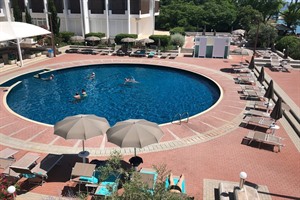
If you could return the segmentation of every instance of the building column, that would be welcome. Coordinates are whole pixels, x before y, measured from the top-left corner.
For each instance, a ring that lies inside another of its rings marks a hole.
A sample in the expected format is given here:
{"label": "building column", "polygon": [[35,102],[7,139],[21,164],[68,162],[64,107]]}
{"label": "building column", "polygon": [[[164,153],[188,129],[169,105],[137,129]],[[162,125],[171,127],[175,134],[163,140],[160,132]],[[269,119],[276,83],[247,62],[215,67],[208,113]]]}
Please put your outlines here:
{"label": "building column", "polygon": [[44,6],[44,12],[46,19],[47,29],[50,30],[49,13],[48,15],[48,5],[47,0],[43,0]]}
{"label": "building column", "polygon": [[7,21],[11,22],[12,20],[11,11],[10,7],[11,9],[10,1],[8,0],[4,0],[4,10]]}
{"label": "building column", "polygon": [[83,36],[88,33],[90,32],[89,19],[88,4],[88,0],[80,0],[80,8],[81,12],[82,26],[82,32]]}
{"label": "building column", "polygon": [[127,0],[127,8],[128,22],[128,34],[131,34],[130,17],[130,11],[131,13],[130,8],[130,0]]}
{"label": "building column", "polygon": [[108,0],[105,0],[105,4],[106,14],[106,36],[108,40],[110,36],[110,34],[109,27],[110,29],[109,24],[109,5]]}
{"label": "building column", "polygon": [[152,36],[154,34],[155,26],[155,0],[151,0],[153,1],[150,1],[150,4],[152,4],[152,6],[150,5],[150,10],[152,8],[152,17],[151,15],[152,21]]}
{"label": "building column", "polygon": [[69,31],[68,26],[68,4],[67,0],[63,0],[64,10],[63,11],[65,19],[65,30],[68,31]]}

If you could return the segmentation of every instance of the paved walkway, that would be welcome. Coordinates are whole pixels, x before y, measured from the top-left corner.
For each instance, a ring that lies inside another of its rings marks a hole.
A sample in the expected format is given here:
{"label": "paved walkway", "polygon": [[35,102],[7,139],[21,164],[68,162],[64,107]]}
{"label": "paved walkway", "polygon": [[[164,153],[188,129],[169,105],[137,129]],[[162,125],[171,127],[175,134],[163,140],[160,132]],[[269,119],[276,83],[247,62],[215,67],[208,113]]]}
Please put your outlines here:
{"label": "paved walkway", "polygon": [[[206,75],[219,83],[223,92],[223,96],[220,102],[213,108],[207,112],[193,118],[187,123],[161,125],[165,135],[161,143],[144,148],[138,152],[143,158],[144,162],[142,167],[149,167],[164,163],[175,174],[180,174],[184,172],[187,180],[187,188],[188,194],[199,199],[203,199],[203,179],[216,179],[237,182],[239,171],[247,171],[249,180],[258,184],[267,186],[273,199],[281,199],[281,196],[295,198],[300,196],[297,191],[300,186],[299,182],[300,166],[300,154],[284,128],[279,130],[275,133],[285,138],[285,146],[281,153],[273,153],[267,145],[260,149],[243,144],[243,138],[247,133],[249,129],[239,127],[248,102],[240,99],[238,94],[239,86],[233,83],[233,75],[227,72],[231,65],[240,62],[240,57],[233,56],[231,60],[215,59],[202,59],[178,57],[174,60],[167,59],[127,58],[94,55],[63,55],[54,58],[13,70],[1,73],[0,81],[19,74],[43,68],[59,69],[76,65],[115,63],[138,63],[168,66],[187,70]],[[10,146],[21,150],[16,156],[17,160],[28,151],[41,152],[42,158],[48,153],[68,153],[73,154],[78,152],[82,149],[80,141],[67,141],[53,135],[53,127],[34,123],[22,118],[11,114],[2,101],[0,107],[0,149]],[[105,141],[101,136],[85,142],[88,149],[92,154],[90,159],[105,159],[111,150],[117,147]],[[69,182],[60,182],[50,181],[41,186],[30,190],[34,193],[57,196],[61,194],[64,187],[69,186]],[[122,149],[124,160],[128,160],[133,153],[133,149]],[[3,90],[0,94],[2,99],[7,93]],[[56,169],[58,174],[60,169]]]}

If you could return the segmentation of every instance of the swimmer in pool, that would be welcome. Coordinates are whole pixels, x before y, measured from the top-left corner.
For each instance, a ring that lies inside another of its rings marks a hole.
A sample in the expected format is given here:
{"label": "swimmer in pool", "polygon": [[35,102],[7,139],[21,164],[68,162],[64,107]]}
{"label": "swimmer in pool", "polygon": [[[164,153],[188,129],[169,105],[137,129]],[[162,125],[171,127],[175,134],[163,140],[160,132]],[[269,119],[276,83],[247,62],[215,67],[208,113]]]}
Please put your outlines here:
{"label": "swimmer in pool", "polygon": [[47,78],[41,78],[41,80],[48,81],[55,79],[54,78],[54,74],[52,74]]}
{"label": "swimmer in pool", "polygon": [[133,78],[135,77],[130,77],[132,78],[125,78],[125,80],[124,84],[129,83],[139,83]]}
{"label": "swimmer in pool", "polygon": [[73,96],[75,100],[80,100],[81,98],[81,97],[77,91],[76,94]]}
{"label": "swimmer in pool", "polygon": [[89,79],[94,79],[95,77],[95,73],[93,71],[92,73],[89,77]]}
{"label": "swimmer in pool", "polygon": [[81,94],[83,98],[87,96],[87,94],[85,90],[83,88]]}

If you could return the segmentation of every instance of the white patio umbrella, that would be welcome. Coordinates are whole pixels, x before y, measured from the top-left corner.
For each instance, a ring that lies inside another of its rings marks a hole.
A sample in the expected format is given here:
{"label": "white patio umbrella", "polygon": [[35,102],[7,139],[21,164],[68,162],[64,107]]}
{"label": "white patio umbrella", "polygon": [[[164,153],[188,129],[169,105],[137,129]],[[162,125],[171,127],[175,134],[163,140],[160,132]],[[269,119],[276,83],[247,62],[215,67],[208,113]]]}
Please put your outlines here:
{"label": "white patio umbrella", "polygon": [[94,42],[100,41],[102,39],[100,38],[95,36],[91,36],[84,39],[87,41],[91,41],[93,44],[94,47]]}
{"label": "white patio umbrella", "polygon": [[73,36],[69,39],[73,42],[84,42],[85,40],[86,39],[82,36]]}
{"label": "white patio umbrella", "polygon": [[108,141],[117,145],[122,148],[125,147],[134,147],[135,149],[135,157],[136,155],[136,148],[142,148],[146,146],[151,144],[158,143],[164,134],[163,132],[157,124],[143,119],[130,119],[120,122],[116,123],[113,127],[109,128],[107,132],[107,137]]}
{"label": "white patio umbrella", "polygon": [[19,57],[21,65],[22,66],[23,66],[23,62],[21,49],[20,44],[22,39],[39,35],[42,35],[51,34],[51,32],[38,26],[36,26],[31,24],[20,22],[16,22],[6,21],[4,22],[0,22],[0,42],[12,40],[16,40],[18,42],[16,42],[18,50]]}
{"label": "white patio umbrella", "polygon": [[128,37],[127,38],[123,38],[122,37],[121,42],[131,43],[129,42],[136,42],[136,40],[137,39]]}
{"label": "white patio umbrella", "polygon": [[99,117],[95,115],[85,115],[79,114],[81,115],[70,116],[65,118],[54,125],[54,134],[59,136],[65,139],[78,139],[82,140],[83,147],[83,151],[85,151],[84,148],[84,140],[97,136],[105,134],[105,133],[109,127],[110,127],[108,122],[105,118]]}

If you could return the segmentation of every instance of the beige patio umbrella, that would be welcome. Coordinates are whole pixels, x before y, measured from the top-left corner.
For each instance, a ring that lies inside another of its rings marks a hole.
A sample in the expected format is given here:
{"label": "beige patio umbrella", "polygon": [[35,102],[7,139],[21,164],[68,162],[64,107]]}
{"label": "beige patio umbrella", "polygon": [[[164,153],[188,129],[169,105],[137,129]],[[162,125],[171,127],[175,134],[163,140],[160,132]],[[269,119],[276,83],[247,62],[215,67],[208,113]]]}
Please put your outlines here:
{"label": "beige patio umbrella", "polygon": [[142,119],[130,119],[120,122],[116,123],[113,127],[109,128],[107,132],[107,137],[108,141],[117,145],[122,148],[125,147],[134,147],[135,149],[135,157],[136,155],[136,148],[142,148],[151,144],[158,143],[164,134],[163,132],[158,125],[158,124]]}
{"label": "beige patio umbrella", "polygon": [[100,38],[95,36],[91,36],[84,39],[87,41],[89,41],[93,43],[93,47],[94,45],[94,43],[99,41],[102,39]]}
{"label": "beige patio umbrella", "polygon": [[146,44],[150,43],[154,43],[154,40],[147,38],[143,38],[145,39],[140,39],[139,42]]}
{"label": "beige patio umbrella", "polygon": [[78,43],[86,41],[84,40],[86,39],[82,36],[73,36],[69,39],[73,42],[78,42]]}
{"label": "beige patio umbrella", "polygon": [[134,42],[136,42],[136,40],[137,39],[128,37],[127,38],[123,38],[122,37],[121,42],[129,43]]}
{"label": "beige patio umbrella", "polygon": [[78,139],[82,140],[83,147],[83,151],[85,151],[84,148],[84,140],[97,136],[105,134],[105,133],[109,127],[110,127],[108,122],[105,118],[99,117],[95,115],[86,115],[78,114],[80,115],[70,116],[65,118],[54,125],[54,134],[59,136],[65,139]]}

